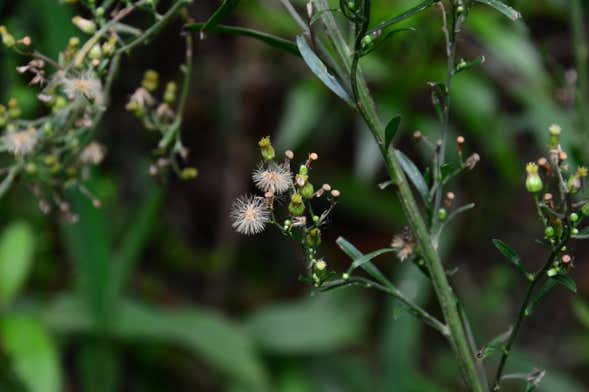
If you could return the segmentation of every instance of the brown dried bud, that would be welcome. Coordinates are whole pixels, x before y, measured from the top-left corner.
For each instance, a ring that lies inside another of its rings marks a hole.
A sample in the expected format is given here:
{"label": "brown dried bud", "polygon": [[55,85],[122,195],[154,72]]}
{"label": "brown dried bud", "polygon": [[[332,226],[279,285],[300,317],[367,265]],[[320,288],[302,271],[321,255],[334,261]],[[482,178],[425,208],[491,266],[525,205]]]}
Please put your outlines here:
{"label": "brown dried bud", "polygon": [[572,257],[568,254],[564,254],[563,256],[562,254],[561,260],[563,264],[568,264],[572,261]]}
{"label": "brown dried bud", "polygon": [[445,195],[444,204],[446,208],[450,208],[455,198],[455,194],[453,192],[449,192]]}
{"label": "brown dried bud", "polygon": [[339,190],[334,189],[334,190],[331,191],[331,196],[335,198],[339,198],[341,194]]}

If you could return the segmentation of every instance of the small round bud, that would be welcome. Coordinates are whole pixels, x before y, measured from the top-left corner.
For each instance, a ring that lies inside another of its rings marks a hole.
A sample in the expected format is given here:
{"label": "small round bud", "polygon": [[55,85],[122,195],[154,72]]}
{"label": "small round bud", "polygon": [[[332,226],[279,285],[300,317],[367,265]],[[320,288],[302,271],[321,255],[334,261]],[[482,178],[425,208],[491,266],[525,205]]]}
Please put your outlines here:
{"label": "small round bud", "polygon": [[460,14],[464,13],[465,9],[464,6],[460,5],[462,6],[458,6],[456,9],[456,11],[459,15]]}
{"label": "small round bud", "polygon": [[180,174],[180,178],[183,180],[190,180],[194,179],[198,177],[198,169],[197,169],[193,167],[187,167],[182,170]]}
{"label": "small round bud", "polygon": [[571,232],[573,235],[577,235],[579,232],[580,231],[576,228],[573,228],[571,231]]}
{"label": "small round bud", "polygon": [[315,161],[319,158],[317,153],[310,153],[309,156],[309,160],[314,161]]}
{"label": "small round bud", "polygon": [[551,193],[548,193],[544,194],[544,201],[547,202],[551,202],[553,198],[552,194]]}
{"label": "small round bud", "polygon": [[340,191],[335,189],[331,191],[331,196],[335,198],[339,198],[341,195]]}
{"label": "small round bud", "polygon": [[331,187],[330,185],[326,183],[327,184],[323,184],[322,186],[322,188],[325,192],[329,192],[331,191]]}
{"label": "small round bud", "polygon": [[318,223],[320,218],[319,216],[315,215],[312,217],[312,219],[314,223]]}
{"label": "small round bud", "polygon": [[579,217],[577,213],[571,213],[570,216],[570,220],[573,222],[577,222],[579,219]]}
{"label": "small round bud", "polygon": [[422,133],[418,130],[413,133],[413,138],[417,140],[418,141],[422,139],[423,137]]}
{"label": "small round bud", "polygon": [[290,160],[294,159],[294,155],[293,151],[289,150],[286,150],[285,153],[285,157]]}
{"label": "small round bud", "polygon": [[568,264],[572,261],[572,257],[568,254],[565,254],[561,256],[561,260],[563,263],[564,264]]}
{"label": "small round bud", "polygon": [[350,277],[348,273],[343,273],[342,275],[342,279],[345,280],[349,280]]}
{"label": "small round bud", "polygon": [[87,34],[94,34],[96,31],[96,24],[91,20],[85,19],[79,16],[76,16],[72,18],[72,23],[77,27],[83,32]]}
{"label": "small round bud", "polygon": [[554,228],[550,226],[548,226],[547,228],[546,226],[544,233],[546,238],[552,238],[554,236],[555,232]]}
{"label": "small round bud", "polygon": [[566,152],[562,151],[560,151],[558,156],[560,161],[564,161],[566,160],[568,156]]}
{"label": "small round bud", "polygon": [[102,17],[104,15],[105,11],[106,10],[102,7],[98,7],[95,12],[98,17]]}
{"label": "small round bud", "polygon": [[447,217],[447,213],[446,209],[442,208],[441,207],[438,211],[438,217],[440,221],[444,221]]}
{"label": "small round bud", "polygon": [[26,36],[16,42],[25,46],[30,46],[32,44],[32,40],[31,39],[29,36]]}

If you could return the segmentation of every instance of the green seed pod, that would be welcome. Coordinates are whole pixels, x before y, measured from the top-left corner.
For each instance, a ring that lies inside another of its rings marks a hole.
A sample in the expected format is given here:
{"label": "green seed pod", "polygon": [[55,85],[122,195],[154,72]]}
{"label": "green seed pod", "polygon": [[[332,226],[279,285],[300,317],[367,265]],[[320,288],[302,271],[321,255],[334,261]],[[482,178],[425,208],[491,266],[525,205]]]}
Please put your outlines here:
{"label": "green seed pod", "polygon": [[302,216],[304,213],[305,209],[305,205],[304,205],[302,196],[298,193],[295,193],[291,196],[291,200],[288,206],[288,209],[291,215],[296,216]]}
{"label": "green seed pod", "polygon": [[541,179],[538,173],[538,166],[534,163],[528,163],[526,167],[527,175],[525,183],[527,190],[532,193],[537,193],[542,190],[543,184]]}
{"label": "green seed pod", "polygon": [[438,210],[438,217],[440,221],[444,221],[447,217],[447,213],[446,209],[442,208]]}
{"label": "green seed pod", "polygon": [[547,228],[546,226],[544,233],[546,238],[552,238],[554,236],[555,232],[554,228],[550,226],[548,226]]}
{"label": "green seed pod", "polygon": [[570,220],[573,222],[577,222],[579,219],[579,217],[577,213],[571,213],[570,216]]}
{"label": "green seed pod", "polygon": [[258,143],[259,148],[260,146],[260,151],[262,156],[265,161],[270,161],[274,159],[275,157],[275,151],[271,143],[270,138],[269,136],[262,138]]}
{"label": "green seed pod", "polygon": [[314,189],[313,185],[309,182],[307,181],[305,185],[299,191],[302,196],[306,199],[310,199],[313,197],[314,193]]}

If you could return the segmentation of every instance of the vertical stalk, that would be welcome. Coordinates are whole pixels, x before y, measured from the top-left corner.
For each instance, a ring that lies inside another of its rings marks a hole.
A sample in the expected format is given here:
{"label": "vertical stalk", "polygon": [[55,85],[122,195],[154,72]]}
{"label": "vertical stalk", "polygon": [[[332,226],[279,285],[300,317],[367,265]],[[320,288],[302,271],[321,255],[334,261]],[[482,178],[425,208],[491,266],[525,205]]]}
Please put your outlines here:
{"label": "vertical stalk", "polygon": [[[483,391],[483,387],[478,377],[475,360],[470,351],[466,334],[457,309],[457,303],[449,283],[442,263],[438,254],[431,241],[428,229],[396,156],[384,142],[385,127],[380,119],[373,99],[361,72],[357,72],[356,76],[357,102],[357,109],[365,121],[379,147],[400,202],[430,272],[434,288],[450,333],[449,339],[459,364],[465,382],[470,390],[477,392]],[[350,68],[350,57],[345,55],[351,53],[332,15],[328,12],[322,11],[330,8],[325,0],[313,0],[318,12],[324,12],[323,19],[329,38],[337,49],[341,62]]]}
{"label": "vertical stalk", "polygon": [[570,14],[577,72],[578,76],[578,85],[576,93],[576,101],[577,115],[579,116],[580,126],[585,137],[589,137],[589,73],[588,61],[589,51],[587,45],[583,6],[581,0],[570,0]]}

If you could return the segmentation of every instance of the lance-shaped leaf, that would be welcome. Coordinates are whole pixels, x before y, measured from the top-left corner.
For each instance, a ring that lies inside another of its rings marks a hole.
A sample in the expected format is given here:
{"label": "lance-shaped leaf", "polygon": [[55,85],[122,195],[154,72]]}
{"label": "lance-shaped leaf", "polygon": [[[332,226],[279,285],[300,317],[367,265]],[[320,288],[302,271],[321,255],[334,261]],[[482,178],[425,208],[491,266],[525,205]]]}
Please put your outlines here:
{"label": "lance-shaped leaf", "polygon": [[567,275],[563,274],[558,274],[554,276],[550,279],[553,279],[558,283],[565,287],[574,293],[577,293],[577,288],[575,283],[571,277]]}
{"label": "lance-shaped leaf", "polygon": [[398,159],[403,170],[409,179],[413,184],[418,191],[425,203],[428,204],[428,194],[429,192],[428,187],[420,171],[414,163],[403,152],[399,150],[395,150],[396,155]]}
{"label": "lance-shaped leaf", "polygon": [[[358,259],[362,257],[363,253],[359,251],[356,247],[344,238],[340,237],[335,241],[340,248],[345,253],[352,259]],[[391,283],[373,263],[368,261],[361,265],[361,266],[368,274],[381,283],[386,285],[390,285]]]}
{"label": "lance-shaped leaf", "polygon": [[213,14],[201,27],[202,31],[209,30],[220,24],[221,20],[227,16],[239,3],[240,0],[225,0],[223,3]]}
{"label": "lance-shaped leaf", "polygon": [[24,284],[31,268],[35,241],[33,230],[30,226],[23,222],[16,222],[7,227],[0,238],[0,306],[7,306],[12,301]]}
{"label": "lance-shaped leaf", "polygon": [[401,118],[400,116],[396,116],[390,120],[385,129],[385,147],[388,149],[392,142],[399,128],[400,122],[401,122]]}
{"label": "lance-shaped leaf", "polygon": [[516,21],[522,17],[521,13],[499,0],[475,0],[480,3],[485,4],[496,9],[498,11],[509,18],[513,21]]}
{"label": "lance-shaped leaf", "polygon": [[297,56],[301,56],[295,43],[289,40],[256,30],[242,27],[222,25],[215,25],[207,27],[202,23],[192,23],[185,26],[185,28],[190,30],[215,32],[232,35],[249,37],[260,41],[275,48],[280,49]]}
{"label": "lance-shaped leaf", "polygon": [[496,337],[492,340],[486,345],[477,353],[477,357],[479,360],[483,360],[499,350],[499,353],[501,348],[509,338],[512,332],[512,328],[511,328],[500,335]]}
{"label": "lance-shaped leaf", "polygon": [[375,27],[366,33],[369,34],[379,31],[381,31],[393,25],[411,17],[428,8],[439,1],[437,0],[425,0],[414,7],[394,17],[379,24]]}
{"label": "lance-shaped leaf", "polygon": [[502,241],[498,239],[493,239],[492,241],[494,245],[499,251],[502,255],[518,268],[527,279],[530,279],[530,276],[523,265],[519,256],[514,250]]}
{"label": "lance-shaped leaf", "polygon": [[299,35],[296,39],[297,46],[305,62],[314,74],[333,92],[339,97],[352,106],[354,106],[352,98],[335,77],[329,73],[327,68],[325,65],[313,51],[308,44],[303,36]]}
{"label": "lance-shaped leaf", "polygon": [[369,262],[373,259],[383,254],[394,252],[394,249],[390,248],[383,248],[361,256],[354,259],[351,265],[348,270],[348,274],[352,272],[359,267],[363,266],[365,263]]}

